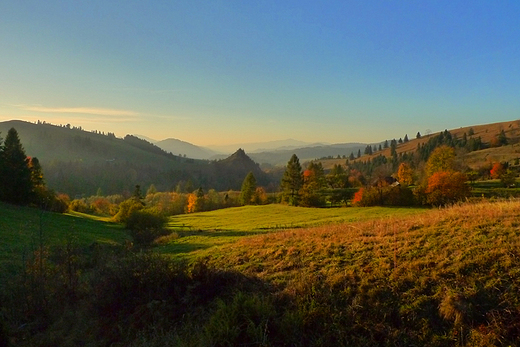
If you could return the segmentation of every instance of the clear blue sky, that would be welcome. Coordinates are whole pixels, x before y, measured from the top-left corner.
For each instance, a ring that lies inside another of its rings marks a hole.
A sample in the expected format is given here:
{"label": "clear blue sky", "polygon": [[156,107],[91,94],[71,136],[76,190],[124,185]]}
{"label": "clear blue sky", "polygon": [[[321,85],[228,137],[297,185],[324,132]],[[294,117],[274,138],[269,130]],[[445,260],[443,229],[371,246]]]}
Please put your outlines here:
{"label": "clear blue sky", "polygon": [[312,142],[373,142],[430,130],[435,131],[469,125],[520,119],[520,1],[514,1],[219,1],[97,1],[31,1],[5,0],[0,2],[0,121],[17,119],[75,125],[90,130],[112,131],[118,135],[139,134],[158,139],[171,137],[202,145],[265,141],[291,138]]}

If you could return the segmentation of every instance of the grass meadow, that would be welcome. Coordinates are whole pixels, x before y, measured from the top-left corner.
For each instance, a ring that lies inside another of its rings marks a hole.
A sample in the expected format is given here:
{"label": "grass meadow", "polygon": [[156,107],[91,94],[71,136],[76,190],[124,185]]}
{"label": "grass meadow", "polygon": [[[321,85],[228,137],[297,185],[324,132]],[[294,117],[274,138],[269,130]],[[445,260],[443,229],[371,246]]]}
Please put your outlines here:
{"label": "grass meadow", "polygon": [[87,246],[93,243],[121,244],[130,239],[120,224],[109,223],[105,219],[78,213],[68,214],[60,214],[45,212],[32,208],[22,207],[0,203],[0,257],[0,265],[5,269],[22,266],[22,258],[29,256],[42,242],[45,246],[62,244],[72,239],[82,246]]}
{"label": "grass meadow", "polygon": [[169,218],[168,228],[174,233],[158,240],[158,252],[176,257],[194,259],[210,252],[212,247],[234,242],[246,236],[270,233],[282,230],[321,226],[375,219],[393,218],[422,214],[428,210],[421,208],[399,208],[377,207],[360,208],[356,207],[346,208],[333,208],[321,209],[297,207],[275,204],[259,206],[248,206],[198,213],[173,216]]}
{"label": "grass meadow", "polygon": [[[220,346],[519,346],[520,331],[520,200],[469,203],[438,209],[345,208],[331,209],[309,209],[275,205],[246,207],[171,217],[168,225],[174,234],[161,240],[149,251],[131,251],[124,247],[97,260],[100,254],[63,252],[45,262],[36,256],[21,277],[12,277],[9,289],[0,294],[0,315],[7,318],[0,330],[14,345],[45,345]],[[93,243],[122,244],[129,238],[119,226],[82,215],[55,215],[0,204],[2,243],[2,264],[37,244],[40,221],[46,233],[46,242],[58,244],[74,231],[79,249]]]}

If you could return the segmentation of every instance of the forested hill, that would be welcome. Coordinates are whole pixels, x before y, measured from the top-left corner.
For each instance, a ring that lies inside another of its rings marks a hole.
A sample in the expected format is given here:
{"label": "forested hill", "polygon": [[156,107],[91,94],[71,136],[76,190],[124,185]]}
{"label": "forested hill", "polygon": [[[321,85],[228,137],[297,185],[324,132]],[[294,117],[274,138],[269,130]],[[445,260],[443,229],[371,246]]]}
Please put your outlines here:
{"label": "forested hill", "polygon": [[[69,125],[59,126],[42,123],[37,124],[21,121],[0,122],[0,137],[4,138],[10,128],[15,128],[28,156],[36,157],[40,160],[48,186],[56,191],[66,193],[72,196],[81,195],[93,195],[100,189],[103,194],[120,194],[124,192],[131,192],[137,183],[146,189],[149,185],[154,184],[158,190],[170,190],[177,189],[184,191],[196,188],[224,190],[239,189],[247,172],[242,175],[243,162],[239,160],[229,160],[229,164],[219,166],[219,162],[212,162],[180,157],[164,151],[154,144],[128,134],[124,139],[115,137],[114,133],[90,132]],[[249,167],[258,179],[267,185],[271,180],[256,165]]]}

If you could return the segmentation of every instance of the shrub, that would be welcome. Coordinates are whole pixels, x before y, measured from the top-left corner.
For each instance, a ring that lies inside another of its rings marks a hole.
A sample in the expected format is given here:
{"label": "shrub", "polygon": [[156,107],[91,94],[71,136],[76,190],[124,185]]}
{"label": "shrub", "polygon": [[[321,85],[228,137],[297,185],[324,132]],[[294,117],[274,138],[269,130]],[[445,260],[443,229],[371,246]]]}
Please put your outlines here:
{"label": "shrub", "polygon": [[146,246],[151,244],[156,239],[169,233],[163,228],[166,222],[166,218],[158,212],[151,209],[145,210],[136,210],[131,213],[126,222],[126,227],[130,232],[135,244]]}
{"label": "shrub", "polygon": [[114,215],[113,219],[115,222],[126,223],[131,214],[136,211],[140,210],[144,207],[142,203],[138,200],[132,198],[122,202],[119,206],[119,210],[115,216]]}

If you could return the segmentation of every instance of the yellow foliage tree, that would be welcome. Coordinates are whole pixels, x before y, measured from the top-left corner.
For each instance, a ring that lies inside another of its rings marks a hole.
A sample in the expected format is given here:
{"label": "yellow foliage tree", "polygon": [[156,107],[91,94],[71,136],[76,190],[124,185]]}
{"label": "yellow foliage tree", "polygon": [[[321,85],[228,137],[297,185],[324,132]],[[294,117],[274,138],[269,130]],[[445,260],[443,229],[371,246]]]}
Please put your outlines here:
{"label": "yellow foliage tree", "polygon": [[197,197],[195,194],[191,193],[188,195],[188,199],[186,209],[186,213],[191,213],[195,212],[197,204]]}
{"label": "yellow foliage tree", "polygon": [[451,147],[445,146],[440,146],[433,151],[430,156],[426,164],[425,170],[428,178],[434,174],[434,173],[442,171],[446,172],[454,170],[455,154],[455,150]]}
{"label": "yellow foliage tree", "polygon": [[411,167],[406,163],[405,164],[404,162],[400,164],[398,171],[398,180],[400,184],[405,185],[411,185],[413,182],[413,171]]}

